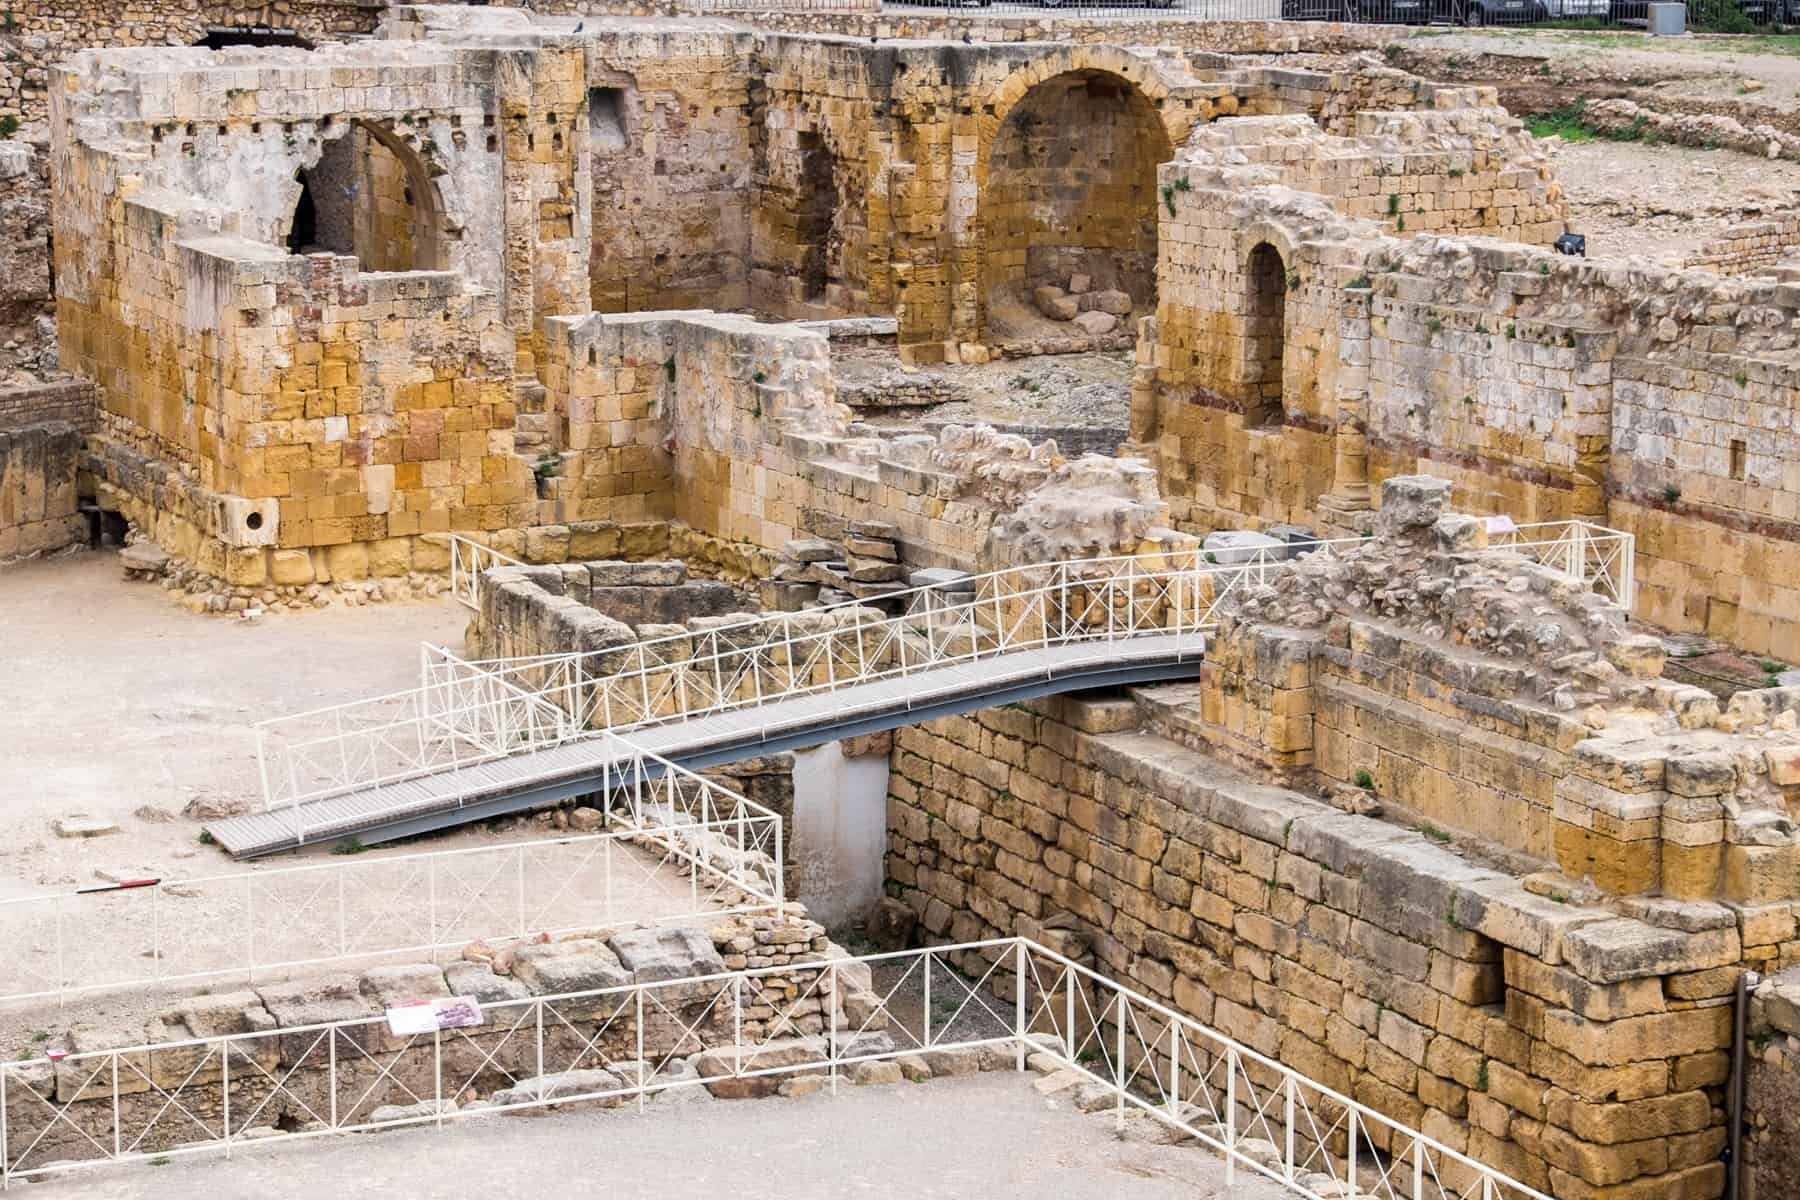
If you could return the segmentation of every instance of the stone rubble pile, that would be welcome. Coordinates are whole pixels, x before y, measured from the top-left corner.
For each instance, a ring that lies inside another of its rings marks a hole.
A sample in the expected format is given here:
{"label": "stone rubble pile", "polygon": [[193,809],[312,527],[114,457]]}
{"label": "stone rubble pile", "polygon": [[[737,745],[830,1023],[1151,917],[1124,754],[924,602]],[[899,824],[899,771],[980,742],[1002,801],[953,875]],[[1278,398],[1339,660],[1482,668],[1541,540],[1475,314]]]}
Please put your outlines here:
{"label": "stone rubble pile", "polygon": [[1073,323],[1085,333],[1095,336],[1111,333],[1132,311],[1133,303],[1129,294],[1119,289],[1095,289],[1090,274],[1072,273],[1064,286],[1046,284],[1035,287],[1032,292],[1033,304],[1041,314],[1050,320]]}
{"label": "stone rubble pile", "polygon": [[1627,99],[1613,98],[1588,102],[1582,109],[1583,123],[1599,132],[1612,134],[1653,135],[1656,140],[1690,146],[1727,147],[1745,153],[1770,158],[1800,159],[1800,137],[1765,123],[1746,126],[1734,118],[1708,113],[1666,113],[1643,107]]}
{"label": "stone rubble pile", "polygon": [[765,609],[795,611],[819,605],[839,605],[854,601],[873,602],[905,589],[899,528],[888,522],[872,519],[845,522],[836,540],[820,537],[796,538],[785,543],[774,564],[771,579],[762,589]]}
{"label": "stone rubble pile", "polygon": [[1306,629],[1324,627],[1347,638],[1349,618],[1375,618],[1503,660],[1486,666],[1470,662],[1488,694],[1515,693],[1550,700],[1560,711],[1627,696],[1631,684],[1658,678],[1665,656],[1659,639],[1628,634],[1624,609],[1557,570],[1515,554],[1487,549],[1484,520],[1443,512],[1451,489],[1450,482],[1417,475],[1386,480],[1374,539],[1347,548],[1325,547],[1224,602],[1231,619]]}

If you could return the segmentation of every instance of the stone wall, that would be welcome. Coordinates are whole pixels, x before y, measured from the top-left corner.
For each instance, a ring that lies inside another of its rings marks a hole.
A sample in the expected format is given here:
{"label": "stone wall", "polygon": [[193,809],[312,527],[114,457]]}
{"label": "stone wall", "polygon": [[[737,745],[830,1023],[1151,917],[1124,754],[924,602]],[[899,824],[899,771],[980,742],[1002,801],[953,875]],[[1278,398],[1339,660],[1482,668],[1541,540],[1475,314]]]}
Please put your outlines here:
{"label": "stone wall", "polygon": [[84,434],[90,432],[98,425],[97,392],[92,384],[83,380],[64,381],[0,388],[0,430],[50,421],[68,423]]}
{"label": "stone wall", "polygon": [[678,31],[647,31],[596,39],[588,58],[588,140],[592,158],[593,206],[591,268],[592,308],[604,312],[743,307],[749,303],[751,156],[751,96],[743,81],[750,74],[751,35],[691,27]]}
{"label": "stone wall", "polygon": [[54,340],[46,335],[52,310],[48,239],[50,231],[47,157],[24,141],[0,141],[0,371],[18,367],[34,370],[54,366],[54,357],[45,353]]}
{"label": "stone wall", "polygon": [[1779,217],[1750,221],[1727,227],[1719,236],[1702,244],[1698,251],[1685,260],[1683,266],[1708,269],[1727,275],[1755,273],[1760,268],[1772,267],[1781,262],[1800,241],[1800,218]]}
{"label": "stone wall", "polygon": [[[465,634],[465,651],[473,659],[497,659],[598,652],[632,644],[641,639],[661,639],[687,632],[689,623],[727,616],[746,620],[737,591],[724,582],[688,580],[685,565],[678,561],[576,561],[554,566],[494,568],[483,574],[478,609]],[[598,657],[588,674],[599,675],[623,666]],[[671,651],[675,659],[689,656]]]}
{"label": "stone wall", "polygon": [[[929,942],[1074,928],[1090,939],[1101,970],[1271,1057],[1536,1187],[1560,1197],[1648,1196],[1713,1200],[1723,1188],[1723,1087],[1727,1077],[1738,933],[1689,934],[1528,891],[1517,880],[1420,834],[1258,782],[1150,730],[1131,701],[1057,701],[1000,709],[905,729],[897,737],[890,797],[889,892],[919,916]],[[1148,709],[1186,710],[1179,694]]]}
{"label": "stone wall", "polygon": [[372,32],[388,0],[282,0],[278,3],[253,0],[143,0],[123,8],[110,0],[79,0],[73,3],[33,1],[12,6],[10,19],[0,33],[0,113],[28,122],[42,119],[46,114],[50,67],[75,51],[97,46],[191,46],[202,42],[210,31],[233,28],[289,30],[316,42]]}
{"label": "stone wall", "polygon": [[[468,995],[486,1005],[774,966],[739,1003],[716,996],[716,985],[672,986],[649,993],[642,1022],[616,997],[552,1002],[546,1009],[542,1040],[510,1035],[506,1023],[469,1030],[441,1047],[441,1080],[462,1082],[446,1099],[452,1109],[502,1106],[636,1085],[639,1067],[657,1083],[731,1072],[734,1038],[747,1046],[768,1040],[767,1065],[792,1065],[819,1057],[804,1039],[821,1037],[832,1025],[869,1038],[868,1053],[892,1052],[880,998],[868,990],[866,969],[846,967],[838,995],[819,986],[817,964],[841,955],[819,925],[791,912],[783,917],[723,918],[701,927],[677,925],[598,930],[552,942],[472,943],[458,962],[374,967],[362,973],[307,977],[176,1000],[148,1014],[67,1028],[57,1041],[75,1054],[183,1040],[261,1034],[235,1043],[230,1093],[232,1137],[251,1139],[281,1130],[316,1130],[327,1112],[345,1125],[431,1115],[438,1061],[430,1041],[393,1037],[382,1015],[386,1007],[424,999]],[[87,1160],[118,1121],[143,1134],[135,1149],[148,1153],[192,1143],[196,1132],[157,1119],[176,1092],[183,1110],[217,1130],[224,1113],[223,1075],[192,1048],[144,1051],[119,1070],[117,1112],[110,1079],[97,1082],[81,1059],[8,1065],[10,1167],[40,1167],[50,1160]],[[726,1080],[708,1086],[723,1098],[773,1095],[779,1079]],[[280,1031],[331,1022],[354,1022],[331,1038]]]}
{"label": "stone wall", "polygon": [[86,539],[86,522],[77,512],[77,471],[81,455],[81,432],[73,425],[59,420],[10,426],[0,422],[0,562],[50,552]]}
{"label": "stone wall", "polygon": [[[1705,272],[1611,267],[1508,242],[1400,233],[1398,214],[1359,218],[1352,190],[1326,180],[1297,195],[1262,166],[1202,170],[1182,159],[1162,171],[1175,213],[1162,222],[1163,282],[1157,321],[1144,327],[1141,351],[1157,365],[1134,405],[1133,441],[1156,458],[1177,527],[1201,529],[1294,524],[1353,533],[1372,523],[1371,484],[1422,469],[1454,480],[1458,508],[1537,522],[1580,518],[1637,534],[1637,615],[1670,628],[1701,630],[1757,653],[1800,658],[1791,560],[1800,529],[1800,494],[1784,469],[1798,308],[1791,287],[1773,280],[1724,280]],[[1505,177],[1536,171],[1532,204],[1549,212],[1562,202],[1538,156],[1508,119],[1396,115],[1399,142],[1444,165],[1439,183],[1467,180],[1483,145]],[[1281,294],[1249,262],[1266,244],[1288,273]],[[1384,133],[1359,133],[1355,141],[1370,166],[1388,161]],[[1379,195],[1417,195],[1405,177],[1367,182]],[[1264,386],[1280,365],[1280,414]],[[1254,122],[1207,131],[1221,140]],[[1508,237],[1538,237],[1521,224]]]}

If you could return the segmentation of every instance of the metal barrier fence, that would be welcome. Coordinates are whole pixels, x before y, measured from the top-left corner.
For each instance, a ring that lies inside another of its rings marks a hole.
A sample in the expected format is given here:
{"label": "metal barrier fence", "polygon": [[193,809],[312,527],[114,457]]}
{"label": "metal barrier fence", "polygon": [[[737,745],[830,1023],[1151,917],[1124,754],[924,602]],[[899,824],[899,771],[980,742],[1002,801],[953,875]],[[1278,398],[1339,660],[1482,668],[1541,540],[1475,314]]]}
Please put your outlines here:
{"label": "metal barrier fence", "polygon": [[485,571],[497,566],[521,566],[525,564],[492,548],[459,534],[451,533],[450,538],[451,562],[451,595],[470,609],[479,611],[481,576]]}
{"label": "metal barrier fence", "polygon": [[617,815],[622,828],[613,831],[476,848],[149,882],[142,886],[0,901],[0,1003],[226,977],[251,981],[306,965],[456,952],[469,942],[561,933],[629,922],[660,922],[726,913],[779,912],[783,903],[781,818],[739,797],[742,806],[729,816],[700,821],[655,802]]}
{"label": "metal barrier fence", "polygon": [[[90,1166],[279,1144],[336,1133],[471,1120],[497,1113],[584,1102],[640,1105],[664,1090],[809,1073],[826,1075],[834,1091],[845,1067],[927,1050],[965,1049],[1007,1054],[1023,1070],[1027,1053],[1044,1053],[1110,1092],[1119,1122],[1135,1109],[1224,1156],[1228,1178],[1246,1170],[1313,1200],[1351,1194],[1375,1200],[1548,1200],[1541,1193],[1029,940],[1013,938],[488,1004],[481,1027],[399,1037],[380,1017],[131,1047],[0,1065],[0,1178],[7,1184]],[[987,964],[976,979],[955,968],[971,959]]]}
{"label": "metal barrier fence", "polygon": [[[1647,0],[990,0],[883,0],[881,11],[888,14],[916,13],[1069,15],[1084,19],[1170,15],[1221,21],[1282,20],[1420,26],[1543,26],[1572,29],[1617,27],[1645,29],[1648,23]],[[1686,28],[1699,32],[1746,33],[1771,24],[1790,24],[1800,20],[1800,3],[1795,0],[1694,0],[1686,5]]]}
{"label": "metal barrier fence", "polygon": [[1490,550],[1516,553],[1570,576],[1583,586],[1611,599],[1629,613],[1635,603],[1635,536],[1583,521],[1536,522],[1517,526],[1505,532],[1490,535]]}

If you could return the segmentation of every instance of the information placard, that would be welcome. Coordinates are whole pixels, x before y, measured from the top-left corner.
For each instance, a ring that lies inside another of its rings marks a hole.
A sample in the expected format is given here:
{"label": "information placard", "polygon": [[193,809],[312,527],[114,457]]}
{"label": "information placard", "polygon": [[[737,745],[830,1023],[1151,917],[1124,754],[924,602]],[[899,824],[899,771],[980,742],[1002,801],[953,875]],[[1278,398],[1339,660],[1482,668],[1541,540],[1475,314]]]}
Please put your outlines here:
{"label": "information placard", "polygon": [[391,1033],[396,1036],[415,1036],[444,1030],[480,1027],[484,1019],[478,1000],[471,996],[454,996],[415,1001],[387,1008],[386,1015]]}

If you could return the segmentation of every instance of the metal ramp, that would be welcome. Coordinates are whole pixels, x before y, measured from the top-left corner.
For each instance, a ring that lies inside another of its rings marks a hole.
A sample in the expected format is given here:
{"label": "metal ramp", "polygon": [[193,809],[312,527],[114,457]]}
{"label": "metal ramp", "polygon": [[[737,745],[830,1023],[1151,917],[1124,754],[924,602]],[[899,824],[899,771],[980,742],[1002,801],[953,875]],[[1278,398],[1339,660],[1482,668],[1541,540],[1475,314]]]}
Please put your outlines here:
{"label": "metal ramp", "polygon": [[[235,857],[250,857],[353,836],[372,843],[524,810],[684,768],[703,767],[1055,693],[1183,678],[1195,671],[1228,597],[1268,584],[1294,561],[1287,546],[1232,552],[1228,563],[1189,545],[1128,555],[1016,567],[890,594],[878,610],[855,603],[761,616],[619,647],[472,663],[428,646],[419,688],[263,722],[258,728],[264,811],[212,823],[207,831]],[[1630,609],[1635,545],[1630,535],[1575,521],[1521,526],[1493,517],[1485,552],[1541,562]],[[491,551],[453,541],[456,593],[468,605],[515,569]],[[1298,554],[1354,553],[1365,539],[1311,543]]]}
{"label": "metal ramp", "polygon": [[1143,634],[1111,643],[1084,642],[1017,650],[988,659],[960,662],[630,730],[630,741],[602,734],[210,823],[205,829],[234,858],[251,858],[351,836],[370,844],[535,808],[599,790],[625,771],[656,773],[663,768],[657,758],[695,769],[1057,693],[1183,678],[1195,672],[1205,639],[1194,633]]}

